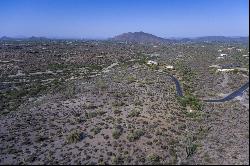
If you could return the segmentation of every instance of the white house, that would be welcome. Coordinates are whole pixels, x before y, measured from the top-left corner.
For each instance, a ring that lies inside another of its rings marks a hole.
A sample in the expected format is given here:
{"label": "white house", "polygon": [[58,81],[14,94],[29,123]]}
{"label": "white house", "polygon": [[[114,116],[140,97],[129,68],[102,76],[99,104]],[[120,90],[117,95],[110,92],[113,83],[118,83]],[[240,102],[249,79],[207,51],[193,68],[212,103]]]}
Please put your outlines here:
{"label": "white house", "polygon": [[146,63],[149,65],[157,65],[159,64],[155,61],[150,60]]}
{"label": "white house", "polygon": [[217,71],[225,72],[230,71],[234,71],[236,69],[217,69]]}
{"label": "white house", "polygon": [[221,53],[220,56],[223,57],[228,55],[226,54]]}
{"label": "white house", "polygon": [[174,66],[170,65],[168,65],[167,64],[166,69],[174,69]]}

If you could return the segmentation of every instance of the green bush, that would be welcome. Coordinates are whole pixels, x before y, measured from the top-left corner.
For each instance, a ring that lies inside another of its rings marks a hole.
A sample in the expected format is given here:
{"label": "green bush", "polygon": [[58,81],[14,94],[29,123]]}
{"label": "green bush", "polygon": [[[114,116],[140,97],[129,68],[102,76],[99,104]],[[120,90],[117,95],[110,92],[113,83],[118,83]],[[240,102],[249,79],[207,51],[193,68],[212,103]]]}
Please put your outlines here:
{"label": "green bush", "polygon": [[112,105],[112,106],[116,107],[120,107],[125,105],[125,103],[123,101],[117,100],[113,102]]}
{"label": "green bush", "polygon": [[189,106],[193,109],[197,110],[201,110],[202,109],[202,105],[199,99],[194,96],[190,94],[187,95],[183,97],[181,97],[180,96],[179,101],[183,107]]}
{"label": "green bush", "polygon": [[102,90],[104,90],[108,88],[108,86],[104,81],[100,80],[99,79],[96,83],[96,87],[97,87]]}
{"label": "green bush", "polygon": [[160,157],[156,154],[151,154],[147,156],[147,160],[153,163],[161,162],[160,161]]}
{"label": "green bush", "polygon": [[68,136],[67,136],[66,140],[67,138],[67,143],[71,143],[69,144],[74,143],[81,141],[83,137],[83,133],[77,132],[79,131],[75,131],[72,133]]}
{"label": "green bush", "polygon": [[140,137],[144,135],[144,131],[142,130],[136,130],[128,134],[127,139],[131,142],[132,142],[139,139]]}
{"label": "green bush", "polygon": [[135,82],[136,82],[136,78],[133,76],[129,76],[128,75],[127,80],[129,84]]}
{"label": "green bush", "polygon": [[89,119],[93,118],[99,115],[100,116],[106,113],[105,111],[95,111],[91,112],[86,112],[85,115],[86,118]]}
{"label": "green bush", "polygon": [[121,156],[113,156],[112,159],[112,163],[118,165],[119,164],[123,164],[124,162],[124,158]]}
{"label": "green bush", "polygon": [[96,127],[90,130],[92,131],[90,132],[94,132],[95,135],[101,132],[102,129],[100,127]]}
{"label": "green bush", "polygon": [[188,157],[192,156],[195,152],[198,146],[197,144],[192,144],[186,147],[187,158]]}
{"label": "green bush", "polygon": [[138,117],[140,115],[140,111],[138,110],[132,110],[128,115],[128,117]]}
{"label": "green bush", "polygon": [[114,139],[118,139],[121,135],[123,131],[122,127],[119,125],[115,127],[112,132],[112,136]]}

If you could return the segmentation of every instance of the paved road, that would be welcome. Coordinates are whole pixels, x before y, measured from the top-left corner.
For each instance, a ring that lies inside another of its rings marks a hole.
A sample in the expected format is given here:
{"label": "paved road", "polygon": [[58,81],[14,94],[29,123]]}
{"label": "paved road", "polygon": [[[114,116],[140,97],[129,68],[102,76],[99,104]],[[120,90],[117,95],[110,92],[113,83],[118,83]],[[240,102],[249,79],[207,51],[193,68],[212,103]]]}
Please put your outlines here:
{"label": "paved road", "polygon": [[178,96],[183,97],[183,92],[179,82],[178,79],[171,75],[167,75],[171,77],[171,78],[174,82],[176,86],[176,91]]}
{"label": "paved road", "polygon": [[217,99],[203,100],[205,102],[225,102],[233,99],[238,96],[242,96],[243,92],[247,89],[249,88],[249,82],[246,83],[238,89],[233,92],[227,96],[221,99]]}
{"label": "paved road", "polygon": [[[224,102],[229,101],[233,99],[238,96],[242,96],[243,92],[247,89],[249,88],[249,82],[246,83],[238,89],[233,92],[227,96],[221,99],[214,99],[202,100],[205,102]],[[171,77],[171,78],[174,82],[176,86],[176,92],[178,96],[183,97],[183,92],[179,82],[178,79],[171,75],[167,75]]]}

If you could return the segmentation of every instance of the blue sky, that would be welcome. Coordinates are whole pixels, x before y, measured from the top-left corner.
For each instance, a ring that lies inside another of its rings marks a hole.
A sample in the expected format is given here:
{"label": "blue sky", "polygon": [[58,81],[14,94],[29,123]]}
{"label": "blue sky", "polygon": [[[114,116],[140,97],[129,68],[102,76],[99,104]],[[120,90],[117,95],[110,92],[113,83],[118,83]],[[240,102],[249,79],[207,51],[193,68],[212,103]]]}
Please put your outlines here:
{"label": "blue sky", "polygon": [[106,38],[126,32],[142,31],[163,37],[190,37],[214,35],[237,36],[244,36],[248,35],[249,27],[249,15],[248,0],[0,0],[0,36],[10,36],[14,37],[21,36],[39,36],[65,38],[73,37],[78,38],[84,37],[87,38]]}

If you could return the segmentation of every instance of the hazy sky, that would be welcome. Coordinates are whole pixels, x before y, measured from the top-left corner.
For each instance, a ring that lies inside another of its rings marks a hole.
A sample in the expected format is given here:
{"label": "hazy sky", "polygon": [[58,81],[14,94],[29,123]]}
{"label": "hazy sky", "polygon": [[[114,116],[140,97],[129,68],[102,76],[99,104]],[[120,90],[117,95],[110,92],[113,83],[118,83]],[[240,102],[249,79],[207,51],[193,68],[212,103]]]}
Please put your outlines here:
{"label": "hazy sky", "polygon": [[249,15],[248,0],[0,0],[0,36],[32,36],[59,37],[73,37],[102,38],[111,37],[126,32],[142,31],[163,37],[190,37],[212,35],[239,36],[244,36],[248,35],[249,27]]}

